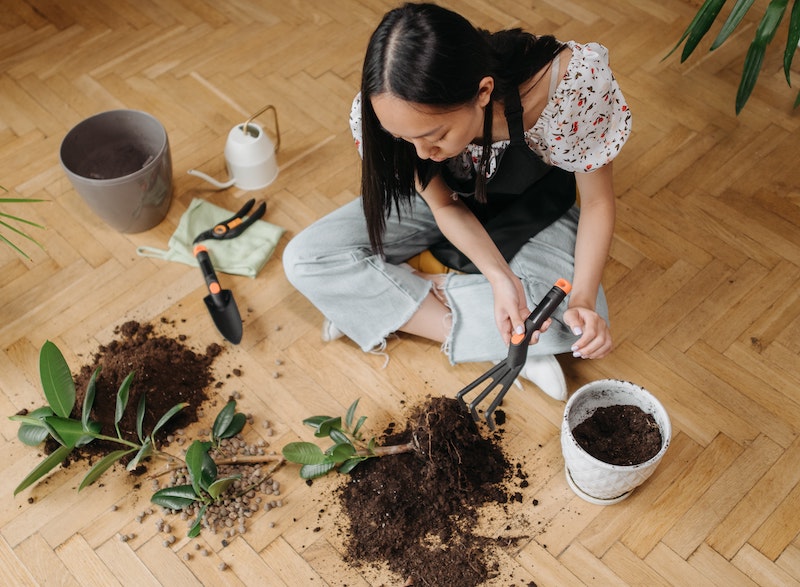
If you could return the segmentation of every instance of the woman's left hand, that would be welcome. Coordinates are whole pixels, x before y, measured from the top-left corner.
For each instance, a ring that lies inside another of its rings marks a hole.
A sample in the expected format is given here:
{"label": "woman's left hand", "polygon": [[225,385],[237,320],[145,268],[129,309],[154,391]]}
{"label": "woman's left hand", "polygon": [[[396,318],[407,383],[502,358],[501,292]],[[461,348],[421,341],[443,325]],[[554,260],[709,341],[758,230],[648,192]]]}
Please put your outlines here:
{"label": "woman's left hand", "polygon": [[603,358],[612,351],[613,344],[609,328],[605,320],[593,310],[583,307],[571,307],[563,314],[563,321],[579,338],[572,347],[573,356],[581,358],[596,359]]}

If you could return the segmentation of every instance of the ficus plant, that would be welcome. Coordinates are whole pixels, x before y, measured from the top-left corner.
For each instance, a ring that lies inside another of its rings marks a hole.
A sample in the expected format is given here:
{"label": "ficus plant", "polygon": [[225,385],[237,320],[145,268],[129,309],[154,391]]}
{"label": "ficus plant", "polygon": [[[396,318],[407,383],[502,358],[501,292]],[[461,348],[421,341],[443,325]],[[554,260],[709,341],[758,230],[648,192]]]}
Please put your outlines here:
{"label": "ficus plant", "polygon": [[27,475],[14,491],[15,495],[30,486],[64,461],[73,450],[97,440],[107,441],[120,447],[106,455],[93,465],[79,485],[79,491],[90,485],[115,463],[130,457],[125,468],[131,472],[147,457],[154,453],[156,444],[155,437],[159,430],[177,413],[188,404],[178,403],[166,412],[147,434],[143,429],[145,410],[145,395],[141,396],[136,409],[136,441],[125,439],[120,432],[119,424],[128,406],[130,388],[135,373],[130,373],[121,384],[116,396],[115,415],[115,436],[103,434],[99,423],[91,420],[91,411],[94,403],[96,380],[101,368],[95,369],[88,384],[81,408],[81,419],[71,417],[76,400],[76,388],[70,369],[62,353],[52,341],[46,341],[40,350],[39,361],[40,379],[47,404],[30,412],[13,415],[10,419],[20,422],[18,437],[25,445],[36,446],[51,437],[59,446]]}
{"label": "ficus plant", "polygon": [[324,451],[315,443],[302,441],[289,443],[283,447],[282,454],[287,461],[301,465],[299,473],[301,478],[308,479],[317,478],[335,470],[343,474],[349,473],[360,463],[370,458],[416,451],[416,447],[413,442],[401,445],[385,446],[378,446],[375,436],[366,439],[362,431],[367,416],[362,416],[356,419],[356,412],[359,400],[355,400],[348,409],[344,417],[316,416],[306,418],[302,423],[314,429],[316,438],[328,438],[334,443]]}
{"label": "ficus plant", "polygon": [[157,443],[157,434],[179,412],[189,404],[179,403],[165,412],[150,431],[144,431],[145,395],[141,395],[136,407],[136,440],[123,438],[120,423],[128,408],[131,387],[135,373],[129,373],[120,385],[116,395],[113,436],[102,433],[100,423],[92,420],[91,415],[96,393],[96,383],[101,367],[96,368],[87,385],[79,419],[71,416],[77,399],[75,384],[69,367],[62,353],[52,341],[46,341],[40,350],[39,361],[40,378],[47,405],[29,412],[15,414],[9,419],[20,422],[18,437],[25,445],[37,446],[49,439],[56,441],[58,447],[32,470],[14,490],[15,495],[32,485],[64,461],[71,452],[94,441],[101,440],[120,447],[104,456],[92,466],[79,485],[79,491],[92,484],[115,463],[128,459],[126,469],[132,472],[147,458],[154,457],[180,461],[187,470],[191,483],[161,489],[150,498],[153,503],[172,510],[182,510],[197,504],[201,505],[197,518],[189,532],[189,537],[198,536],[207,507],[222,499],[223,495],[241,475],[218,476],[218,465],[245,462],[278,461],[274,456],[214,460],[210,453],[221,446],[222,440],[234,437],[242,431],[247,420],[245,415],[236,411],[236,402],[232,399],[220,410],[212,426],[210,440],[206,441],[195,440],[190,445],[183,459],[161,450]]}

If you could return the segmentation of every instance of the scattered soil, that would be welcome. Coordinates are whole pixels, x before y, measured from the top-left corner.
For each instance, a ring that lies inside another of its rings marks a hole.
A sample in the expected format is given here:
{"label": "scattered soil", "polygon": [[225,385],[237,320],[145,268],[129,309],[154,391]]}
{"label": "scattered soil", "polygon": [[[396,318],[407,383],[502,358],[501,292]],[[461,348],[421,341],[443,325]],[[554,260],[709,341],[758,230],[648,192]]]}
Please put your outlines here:
{"label": "scattered soil", "polygon": [[478,585],[497,574],[497,564],[492,555],[493,549],[509,543],[509,539],[487,537],[476,534],[480,507],[490,503],[506,504],[522,496],[509,487],[509,483],[515,476],[527,485],[520,468],[512,466],[503,454],[495,436],[488,438],[483,436],[467,411],[454,398],[438,397],[415,409],[405,429],[398,433],[391,425],[379,444],[389,446],[416,441],[419,451],[368,460],[354,469],[348,482],[338,490],[343,509],[350,522],[346,540],[346,560],[356,566],[382,562],[412,585],[434,585],[438,587],[468,587]]}
{"label": "scattered soil", "polygon": [[[84,396],[92,374],[100,366],[95,385],[95,398],[90,418],[101,424],[103,434],[117,436],[114,425],[117,393],[120,386],[129,373],[134,372],[127,407],[119,424],[120,435],[129,440],[137,440],[136,425],[137,408],[141,395],[145,396],[145,413],[143,431],[152,430],[161,416],[178,403],[185,402],[189,404],[161,429],[158,438],[162,443],[167,436],[198,420],[198,411],[207,399],[209,386],[215,381],[211,369],[214,360],[224,349],[215,343],[208,346],[203,354],[196,352],[184,345],[185,337],[173,338],[156,334],[153,325],[130,321],[116,328],[114,332],[118,337],[107,345],[101,345],[88,364],[83,365],[75,375],[76,401],[71,417],[80,419]],[[70,453],[69,460],[91,459],[119,448],[116,444],[100,441],[94,441]],[[48,449],[56,448],[55,442],[49,439]]]}
{"label": "scattered soil", "polygon": [[615,465],[634,465],[646,462],[658,453],[662,445],[662,438],[660,430],[653,416],[633,405],[615,405],[599,408],[590,416],[571,430],[578,443],[587,453],[601,461]]}

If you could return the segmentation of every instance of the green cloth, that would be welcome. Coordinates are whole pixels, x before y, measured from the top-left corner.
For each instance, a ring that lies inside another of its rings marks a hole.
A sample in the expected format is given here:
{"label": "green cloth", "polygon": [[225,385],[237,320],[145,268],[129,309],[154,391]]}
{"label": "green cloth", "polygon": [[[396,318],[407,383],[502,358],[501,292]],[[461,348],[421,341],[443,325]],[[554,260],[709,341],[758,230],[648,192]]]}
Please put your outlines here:
{"label": "green cloth", "polygon": [[[285,229],[261,220],[257,220],[237,237],[229,239],[208,239],[201,242],[206,246],[213,265],[216,271],[255,278],[271,256]],[[234,213],[206,201],[195,198],[183,215],[175,231],[169,241],[167,250],[145,246],[137,247],[137,253],[141,256],[174,261],[197,267],[198,264],[193,254],[193,242],[198,235],[231,217]]]}

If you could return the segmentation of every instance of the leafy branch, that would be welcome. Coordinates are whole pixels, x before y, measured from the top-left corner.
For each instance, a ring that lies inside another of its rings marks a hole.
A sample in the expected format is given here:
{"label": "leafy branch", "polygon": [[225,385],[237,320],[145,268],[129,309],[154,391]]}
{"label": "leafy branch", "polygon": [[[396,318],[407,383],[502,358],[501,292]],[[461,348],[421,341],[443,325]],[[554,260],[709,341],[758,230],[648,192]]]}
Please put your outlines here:
{"label": "leafy branch", "polygon": [[310,442],[293,442],[285,445],[282,451],[285,460],[302,465],[299,472],[301,478],[311,479],[325,475],[334,469],[343,474],[351,472],[359,463],[370,458],[410,452],[417,450],[414,442],[401,445],[387,446],[378,446],[374,436],[365,441],[362,431],[366,416],[355,419],[358,399],[348,409],[344,418],[325,416],[314,416],[303,420],[303,424],[307,425],[314,429],[316,438],[328,438],[335,443],[324,451],[317,444]]}
{"label": "leafy branch", "polygon": [[51,437],[60,445],[24,478],[14,491],[16,495],[37,481],[65,460],[73,450],[96,440],[102,440],[121,446],[109,453],[92,466],[80,484],[79,491],[90,485],[115,463],[132,455],[126,466],[127,471],[132,471],[147,457],[155,453],[156,435],[170,419],[188,404],[178,403],[163,414],[148,435],[144,435],[145,395],[141,396],[136,409],[136,429],[138,442],[124,439],[118,426],[128,406],[129,392],[134,373],[130,373],[121,384],[117,393],[115,409],[115,437],[101,433],[101,424],[90,419],[96,392],[96,381],[100,371],[100,366],[92,374],[84,396],[80,419],[72,418],[71,414],[76,402],[76,389],[69,367],[58,347],[50,341],[46,341],[40,350],[39,363],[40,378],[47,405],[27,413],[14,415],[9,419],[20,422],[18,437],[25,445],[36,446]]}
{"label": "leafy branch", "polygon": [[[770,0],[759,23],[745,58],[741,80],[737,91],[735,107],[738,116],[752,93],[762,67],[767,47],[772,41],[788,7],[789,0]],[[689,57],[709,30],[727,0],[705,0],[677,43],[667,56],[668,57],[685,41],[681,57],[681,64]],[[783,61],[784,74],[788,85],[791,87],[790,73],[792,62],[800,40],[800,0],[793,0]],[[709,50],[715,50],[725,42],[739,25],[754,3],[754,0],[737,0]],[[800,103],[800,92],[794,102],[795,109]]]}
{"label": "leafy branch", "polygon": [[[212,425],[210,441],[193,440],[183,460],[158,449],[156,435],[174,416],[189,404],[179,402],[164,414],[149,433],[144,432],[145,396],[141,395],[136,408],[136,441],[124,438],[120,429],[120,423],[128,407],[134,372],[129,373],[120,385],[116,395],[114,422],[115,436],[103,434],[100,423],[90,420],[96,393],[96,383],[101,367],[96,368],[87,385],[79,419],[71,416],[76,403],[75,383],[67,363],[58,347],[49,340],[40,348],[39,365],[40,377],[47,405],[32,411],[11,416],[11,420],[20,422],[18,437],[25,445],[36,446],[51,438],[60,445],[30,472],[14,491],[15,495],[32,485],[64,461],[73,450],[97,440],[101,440],[119,446],[101,458],[86,474],[79,486],[79,491],[92,484],[117,462],[130,457],[125,469],[132,472],[149,456],[181,461],[188,472],[191,483],[165,488],[155,492],[151,498],[153,503],[171,510],[182,510],[201,504],[197,518],[189,530],[189,537],[198,536],[207,507],[221,501],[234,483],[242,477],[238,474],[219,477],[218,466],[251,462],[278,461],[276,468],[284,461],[281,457],[270,455],[213,459],[210,453],[221,448],[223,440],[234,437],[242,431],[247,420],[245,415],[236,411],[236,401],[231,399],[220,411]],[[241,491],[242,496],[253,488],[245,486]]]}

